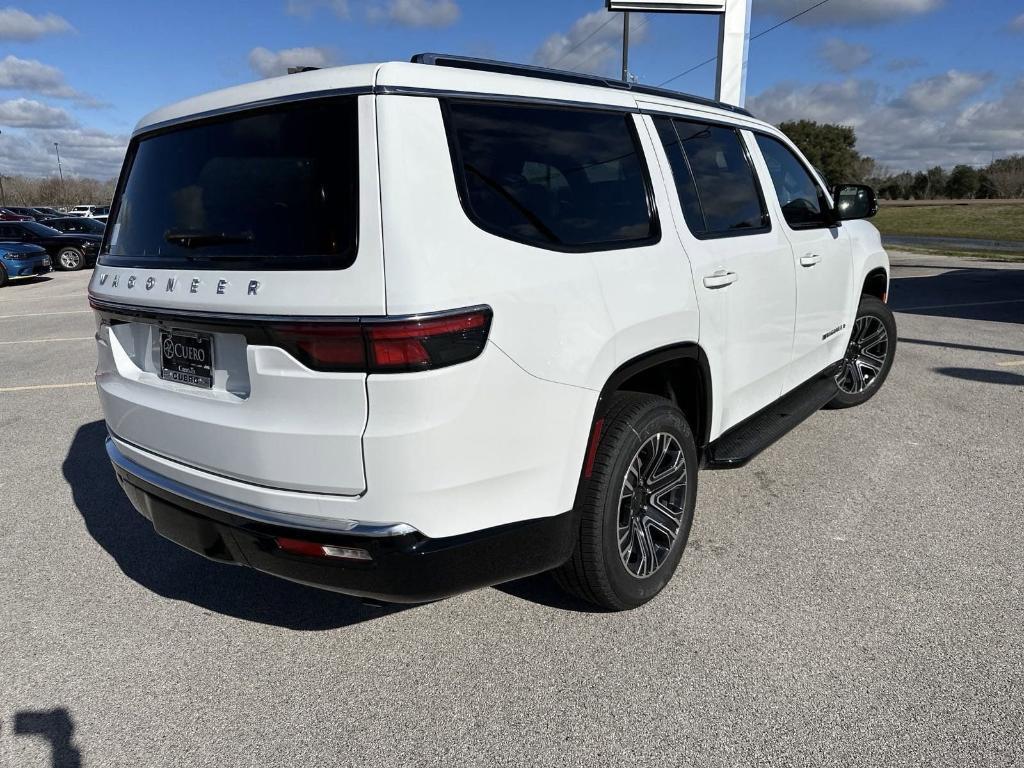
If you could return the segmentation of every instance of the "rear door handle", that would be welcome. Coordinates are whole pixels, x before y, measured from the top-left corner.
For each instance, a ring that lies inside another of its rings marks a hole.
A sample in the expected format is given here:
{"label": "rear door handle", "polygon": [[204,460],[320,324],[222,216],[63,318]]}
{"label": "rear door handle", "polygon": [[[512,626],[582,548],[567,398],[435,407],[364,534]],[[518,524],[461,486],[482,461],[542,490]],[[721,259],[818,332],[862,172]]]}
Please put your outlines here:
{"label": "rear door handle", "polygon": [[726,287],[738,281],[738,276],[736,273],[723,270],[719,270],[703,278],[703,283],[706,288],[713,289],[717,289]]}
{"label": "rear door handle", "polygon": [[809,254],[800,258],[800,265],[808,268],[816,265],[822,261],[822,256],[815,254]]}

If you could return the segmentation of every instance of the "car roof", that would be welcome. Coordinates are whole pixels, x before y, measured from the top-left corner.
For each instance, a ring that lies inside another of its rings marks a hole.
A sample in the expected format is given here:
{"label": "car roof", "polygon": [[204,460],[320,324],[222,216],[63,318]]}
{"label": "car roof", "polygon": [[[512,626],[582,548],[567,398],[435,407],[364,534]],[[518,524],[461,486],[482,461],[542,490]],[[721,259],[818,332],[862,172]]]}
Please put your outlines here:
{"label": "car roof", "polygon": [[484,69],[450,65],[432,66],[424,63],[386,62],[311,70],[257,81],[200,95],[162,107],[144,116],[135,127],[135,135],[175,124],[242,109],[255,108],[285,101],[347,93],[389,93],[419,95],[457,94],[535,100],[571,105],[602,106],[631,111],[661,111],[692,116],[776,132],[774,128],[742,111],[704,99],[654,89],[614,87],[602,79],[576,75],[572,81],[560,76],[573,73],[555,73],[550,77],[535,68],[520,68],[525,74],[516,73],[517,65],[504,65],[500,68]]}

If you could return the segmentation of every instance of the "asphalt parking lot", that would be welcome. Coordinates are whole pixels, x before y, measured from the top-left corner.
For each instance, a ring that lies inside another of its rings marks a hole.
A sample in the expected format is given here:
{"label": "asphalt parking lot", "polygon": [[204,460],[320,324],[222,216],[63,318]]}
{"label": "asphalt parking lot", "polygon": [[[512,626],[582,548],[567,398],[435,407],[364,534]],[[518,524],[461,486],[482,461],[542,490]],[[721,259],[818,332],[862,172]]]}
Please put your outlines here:
{"label": "asphalt parking lot", "polygon": [[94,365],[93,322],[84,295],[88,271],[0,289],[0,766],[569,765],[673,765],[1010,766],[1024,763],[1024,266],[909,255],[896,256],[891,301],[898,314],[901,342],[894,371],[884,390],[861,410],[820,412],[743,471],[701,474],[697,519],[679,572],[663,596],[638,611],[615,615],[594,613],[564,598],[542,577],[409,609],[384,609],[201,559],[157,537],[118,490],[103,451],[104,428],[91,378]]}

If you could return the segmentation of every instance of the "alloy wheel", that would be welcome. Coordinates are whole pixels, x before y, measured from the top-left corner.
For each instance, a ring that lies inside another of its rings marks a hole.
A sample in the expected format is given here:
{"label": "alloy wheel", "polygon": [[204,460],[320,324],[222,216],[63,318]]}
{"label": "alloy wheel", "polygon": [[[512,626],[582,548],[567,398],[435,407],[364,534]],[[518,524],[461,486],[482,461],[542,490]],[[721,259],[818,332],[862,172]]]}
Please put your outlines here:
{"label": "alloy wheel", "polygon": [[842,368],[836,377],[836,383],[842,391],[848,394],[861,394],[874,385],[883,369],[889,352],[889,339],[887,330],[881,319],[871,315],[865,315],[856,320]]}
{"label": "alloy wheel", "polygon": [[78,268],[81,258],[77,251],[70,249],[65,249],[60,252],[58,258],[63,268],[71,270]]}
{"label": "alloy wheel", "polygon": [[682,524],[686,494],[687,469],[682,447],[673,435],[662,432],[647,439],[635,454],[628,467],[619,497],[617,534],[620,558],[627,571],[636,578],[646,578],[654,574],[665,562],[679,535]]}

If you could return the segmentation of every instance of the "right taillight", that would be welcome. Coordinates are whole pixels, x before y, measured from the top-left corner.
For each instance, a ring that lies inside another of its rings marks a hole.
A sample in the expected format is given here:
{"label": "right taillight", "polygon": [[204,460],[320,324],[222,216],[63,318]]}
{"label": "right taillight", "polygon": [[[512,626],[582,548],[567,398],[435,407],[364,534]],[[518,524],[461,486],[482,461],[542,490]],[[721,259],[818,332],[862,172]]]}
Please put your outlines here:
{"label": "right taillight", "polygon": [[333,322],[329,321],[274,325],[270,331],[275,343],[287,350],[308,367],[322,371],[363,371],[371,373],[404,372],[441,368],[473,359],[481,353],[487,340],[492,314],[489,307],[476,307],[459,311],[402,318],[366,318],[356,321]]}

